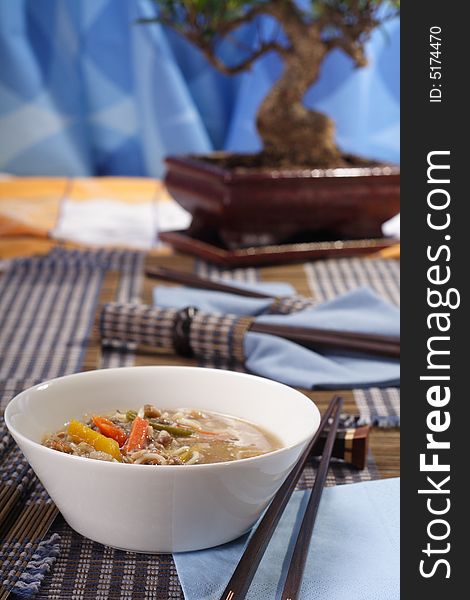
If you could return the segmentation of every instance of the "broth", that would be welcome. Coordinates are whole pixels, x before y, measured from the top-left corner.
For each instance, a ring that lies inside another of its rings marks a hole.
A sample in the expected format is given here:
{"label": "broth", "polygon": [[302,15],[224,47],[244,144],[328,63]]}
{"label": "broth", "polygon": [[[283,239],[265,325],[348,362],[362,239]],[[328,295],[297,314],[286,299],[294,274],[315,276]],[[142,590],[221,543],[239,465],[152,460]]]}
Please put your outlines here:
{"label": "broth", "polygon": [[193,409],[161,410],[152,405],[146,405],[138,411],[119,411],[105,416],[97,415],[87,416],[81,421],[71,421],[63,429],[44,437],[42,444],[52,449],[74,455],[94,459],[135,464],[163,465],[204,464],[230,461],[258,456],[281,448],[282,444],[276,436],[251,422],[235,417],[208,411],[201,412]]}

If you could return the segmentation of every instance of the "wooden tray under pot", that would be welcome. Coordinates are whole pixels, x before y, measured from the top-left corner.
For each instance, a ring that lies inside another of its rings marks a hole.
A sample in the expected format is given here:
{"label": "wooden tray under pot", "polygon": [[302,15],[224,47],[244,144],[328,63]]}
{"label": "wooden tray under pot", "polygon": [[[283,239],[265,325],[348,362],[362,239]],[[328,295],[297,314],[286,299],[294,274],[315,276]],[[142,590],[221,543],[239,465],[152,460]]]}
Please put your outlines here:
{"label": "wooden tray under pot", "polygon": [[371,254],[396,243],[396,240],[384,239],[343,240],[314,242],[293,243],[232,249],[227,248],[214,242],[195,237],[189,230],[183,230],[160,233],[160,240],[171,245],[175,249],[198,257],[221,266],[229,268],[255,266],[296,262],[328,258],[338,258]]}

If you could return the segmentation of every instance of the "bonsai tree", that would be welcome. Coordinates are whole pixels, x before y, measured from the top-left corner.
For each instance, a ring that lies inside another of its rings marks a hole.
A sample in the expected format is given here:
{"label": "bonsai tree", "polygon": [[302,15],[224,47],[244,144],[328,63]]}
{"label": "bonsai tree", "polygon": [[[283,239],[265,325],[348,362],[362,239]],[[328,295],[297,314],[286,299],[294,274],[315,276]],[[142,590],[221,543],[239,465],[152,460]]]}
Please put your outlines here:
{"label": "bonsai tree", "polygon": [[[153,0],[157,7],[156,18],[140,20],[143,22],[157,22],[171,28],[199,49],[210,63],[223,74],[234,75],[249,69],[257,59],[270,52],[277,52],[284,64],[283,72],[259,107],[257,115],[257,127],[264,149],[261,154],[264,164],[323,166],[341,166],[345,160],[335,142],[335,129],[333,121],[327,115],[307,108],[303,102],[306,92],[318,79],[322,63],[329,52],[336,48],[346,53],[358,68],[367,64],[364,47],[373,30],[386,20],[397,15],[399,8],[399,0],[312,0],[301,4],[293,0]],[[226,64],[217,52],[220,42],[231,37],[236,29],[257,19],[266,14],[277,21],[284,35],[275,34],[271,39],[258,38],[255,48],[243,51],[243,57],[237,64]]]}

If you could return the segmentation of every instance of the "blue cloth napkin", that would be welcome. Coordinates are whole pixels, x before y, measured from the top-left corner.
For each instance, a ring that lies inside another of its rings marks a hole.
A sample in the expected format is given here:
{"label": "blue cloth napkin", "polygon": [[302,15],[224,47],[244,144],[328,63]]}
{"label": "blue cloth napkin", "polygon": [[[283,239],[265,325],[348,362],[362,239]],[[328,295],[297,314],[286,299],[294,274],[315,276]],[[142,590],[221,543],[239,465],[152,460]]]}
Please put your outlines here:
{"label": "blue cloth napkin", "polygon": [[[399,335],[399,309],[379,297],[368,288],[362,287],[315,307],[287,315],[274,315],[264,314],[272,300],[246,298],[224,293],[179,287],[160,286],[154,289],[154,303],[158,306],[168,308],[181,308],[192,306],[208,312],[255,316],[258,322],[306,327],[313,327],[392,335]],[[246,368],[251,372],[295,387],[331,389],[362,387],[385,387],[399,385],[400,377],[399,360],[322,350],[317,352],[276,336],[247,332],[244,342]]]}
{"label": "blue cloth napkin", "polygon": [[[301,600],[398,600],[400,596],[399,588],[399,478],[331,487],[324,490],[307,559],[300,595]],[[233,542],[207,550],[175,554],[174,559],[186,600],[219,600],[222,593],[241,556],[250,536],[246,535]],[[267,549],[247,596],[247,600],[275,600],[280,597],[294,543],[308,498],[308,492],[295,492],[292,497]]]}

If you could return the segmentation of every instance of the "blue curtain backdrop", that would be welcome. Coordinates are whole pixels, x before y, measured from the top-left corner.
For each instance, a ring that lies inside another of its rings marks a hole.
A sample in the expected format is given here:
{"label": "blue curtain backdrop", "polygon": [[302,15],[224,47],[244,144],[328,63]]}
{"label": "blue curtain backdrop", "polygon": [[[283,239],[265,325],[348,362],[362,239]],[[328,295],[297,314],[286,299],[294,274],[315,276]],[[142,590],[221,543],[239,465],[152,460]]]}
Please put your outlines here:
{"label": "blue curtain backdrop", "polygon": [[[269,55],[258,61],[251,71],[232,78],[224,77],[214,71],[197,51],[174,34],[156,25],[138,26],[133,24],[138,17],[153,15],[153,6],[146,0],[0,0],[0,170],[20,175],[139,175],[161,176],[164,170],[162,159],[168,154],[217,150],[256,151],[260,148],[254,117],[258,105],[280,72],[281,64],[276,55]],[[328,113],[336,120],[338,142],[344,150],[395,162],[399,161],[399,22],[395,19],[376,32],[368,45],[369,67],[359,70],[353,68],[350,60],[338,50],[330,54],[324,65],[320,82],[306,95],[306,104]],[[237,49],[226,44],[222,50],[228,60],[236,55]],[[252,27],[241,32],[246,41],[256,37]],[[263,27],[272,27],[272,23],[265,21]]]}

